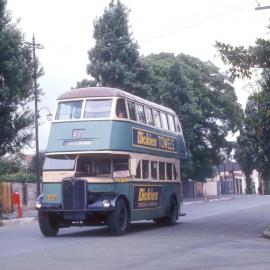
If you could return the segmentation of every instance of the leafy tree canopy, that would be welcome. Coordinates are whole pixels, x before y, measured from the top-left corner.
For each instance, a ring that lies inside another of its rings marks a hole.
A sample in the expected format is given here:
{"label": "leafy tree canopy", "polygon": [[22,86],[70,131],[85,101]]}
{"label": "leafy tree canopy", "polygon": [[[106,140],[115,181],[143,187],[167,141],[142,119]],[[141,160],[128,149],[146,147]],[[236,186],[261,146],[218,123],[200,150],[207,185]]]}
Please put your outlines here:
{"label": "leafy tree canopy", "polygon": [[[236,47],[219,42],[216,43],[217,48],[225,64],[229,65],[229,70],[233,78],[237,77],[250,78],[254,71],[260,71],[260,78],[258,82],[257,92],[250,96],[246,106],[245,115],[244,127],[238,139],[239,145],[236,157],[245,172],[245,167],[255,168],[260,172],[266,182],[266,192],[270,194],[270,173],[269,169],[270,153],[270,74],[270,62],[269,58],[270,48],[270,41],[263,39],[257,39],[255,45],[245,48],[242,46]],[[246,172],[246,177],[249,177],[252,171],[248,170]]]}
{"label": "leafy tree canopy", "polygon": [[181,120],[188,151],[188,160],[184,162],[182,170],[184,179],[191,178],[197,180],[202,180],[213,175],[215,165],[218,165],[221,157],[220,148],[230,148],[230,144],[226,140],[229,131],[234,132],[240,127],[242,119],[243,113],[235,95],[234,89],[226,77],[219,72],[218,68],[214,66],[211,62],[203,62],[196,58],[182,54],[175,56],[172,54],[163,53],[155,55],[151,55],[144,58],[144,61],[151,71],[151,90],[148,98],[171,108],[175,111]]}
{"label": "leafy tree canopy", "polygon": [[0,0],[0,128],[0,156],[1,156],[8,152],[15,152],[22,148],[32,137],[31,132],[31,128],[33,121],[33,116],[30,111],[25,105],[31,100],[32,94],[32,62],[31,51],[24,43],[23,35],[17,27],[11,22],[11,18],[6,10],[6,0]]}
{"label": "leafy tree canopy", "polygon": [[87,71],[96,81],[98,85],[102,86],[117,87],[140,96],[145,97],[149,88],[147,84],[148,73],[140,58],[137,43],[133,41],[131,33],[129,32],[128,17],[129,10],[119,1],[114,2],[113,0],[109,3],[109,7],[105,9],[104,14],[94,22],[94,37],[96,41],[96,45],[89,51],[89,58],[90,62],[87,67]]}

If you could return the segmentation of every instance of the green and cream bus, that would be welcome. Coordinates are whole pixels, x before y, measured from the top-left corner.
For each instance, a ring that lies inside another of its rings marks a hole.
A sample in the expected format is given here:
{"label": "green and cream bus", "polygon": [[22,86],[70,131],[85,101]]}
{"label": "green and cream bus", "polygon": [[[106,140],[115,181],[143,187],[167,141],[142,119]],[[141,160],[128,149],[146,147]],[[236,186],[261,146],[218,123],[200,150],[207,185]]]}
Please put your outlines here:
{"label": "green and cream bus", "polygon": [[93,87],[73,90],[66,92],[59,97],[56,111],[51,126],[43,169],[43,180],[42,193],[35,204],[39,214],[39,225],[44,236],[55,236],[60,228],[72,226],[108,225],[112,232],[117,235],[125,234],[128,230],[131,221],[140,220],[153,220],[158,224],[175,224],[181,212],[180,207],[181,197],[180,186],[180,160],[186,158],[186,150],[181,125],[174,111],[163,106],[148,101],[118,89],[110,88]]}

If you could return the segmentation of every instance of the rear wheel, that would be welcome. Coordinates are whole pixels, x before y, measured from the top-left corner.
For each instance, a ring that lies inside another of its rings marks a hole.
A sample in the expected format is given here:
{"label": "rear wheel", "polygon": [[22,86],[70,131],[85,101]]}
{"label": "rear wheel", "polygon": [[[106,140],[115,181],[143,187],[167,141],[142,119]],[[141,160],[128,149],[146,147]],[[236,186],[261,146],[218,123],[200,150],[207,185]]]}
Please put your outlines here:
{"label": "rear wheel", "polygon": [[129,230],[130,222],[130,215],[129,210],[127,206],[127,204],[124,199],[121,198],[117,200],[116,205],[114,211],[111,212],[108,217],[108,225],[113,234],[118,236],[123,235]]}
{"label": "rear wheel", "polygon": [[173,225],[177,222],[178,216],[178,207],[176,199],[173,196],[170,201],[170,202],[168,210],[168,215],[165,217],[154,219],[154,222],[158,225],[164,225],[166,226]]}
{"label": "rear wheel", "polygon": [[39,226],[42,233],[45,237],[50,237],[54,236],[58,233],[59,229],[59,222],[56,216],[52,214],[44,212],[39,212]]}

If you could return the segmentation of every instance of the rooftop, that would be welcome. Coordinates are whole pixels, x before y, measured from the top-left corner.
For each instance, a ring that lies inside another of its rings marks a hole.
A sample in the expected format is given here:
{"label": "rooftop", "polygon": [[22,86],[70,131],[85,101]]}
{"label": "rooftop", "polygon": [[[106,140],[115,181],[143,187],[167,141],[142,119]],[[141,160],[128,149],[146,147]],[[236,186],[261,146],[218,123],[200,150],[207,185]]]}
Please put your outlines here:
{"label": "rooftop", "polygon": [[58,100],[76,99],[79,98],[101,97],[122,97],[130,99],[147,105],[161,110],[175,114],[172,110],[166,107],[149,101],[129,93],[122,90],[116,88],[102,87],[90,87],[88,88],[80,88],[68,91],[62,94],[58,97]]}

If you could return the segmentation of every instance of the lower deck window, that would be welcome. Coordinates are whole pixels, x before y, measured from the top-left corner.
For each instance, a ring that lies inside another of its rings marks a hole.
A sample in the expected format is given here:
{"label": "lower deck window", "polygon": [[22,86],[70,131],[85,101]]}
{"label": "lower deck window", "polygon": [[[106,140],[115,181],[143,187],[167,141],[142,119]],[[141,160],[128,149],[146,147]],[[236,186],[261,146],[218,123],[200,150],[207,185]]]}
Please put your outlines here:
{"label": "lower deck window", "polygon": [[165,163],[164,162],[160,162],[159,165],[159,180],[165,180]]}
{"label": "lower deck window", "polygon": [[44,162],[43,169],[44,171],[49,170],[72,170],[74,169],[75,161],[75,156],[71,157],[65,156],[59,156],[61,157],[54,158],[50,157],[46,157]]}
{"label": "lower deck window", "polygon": [[156,180],[157,180],[157,166],[158,168],[157,164],[159,164],[155,161],[151,161],[151,179]]}
{"label": "lower deck window", "polygon": [[141,164],[139,160],[136,170],[136,174],[135,178],[141,178]]}
{"label": "lower deck window", "polygon": [[172,177],[172,163],[166,163],[167,178],[167,180],[173,180]]}
{"label": "lower deck window", "polygon": [[96,173],[99,174],[110,174],[111,172],[111,160],[109,159],[97,159],[95,163],[96,167]]}
{"label": "lower deck window", "polygon": [[177,172],[174,164],[173,167],[174,180],[177,180],[178,179],[177,174]]}
{"label": "lower deck window", "polygon": [[113,159],[113,171],[124,171],[129,170],[129,162],[128,158],[121,158],[119,159]]}
{"label": "lower deck window", "polygon": [[147,160],[142,160],[142,178],[144,179],[148,179],[149,177],[149,161]]}

